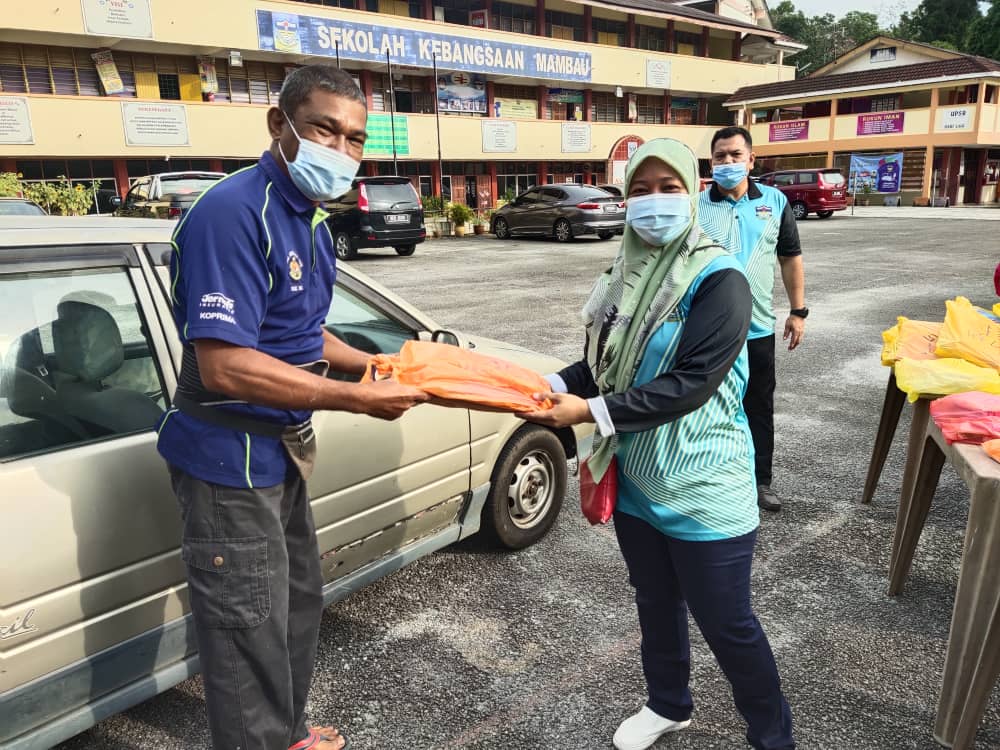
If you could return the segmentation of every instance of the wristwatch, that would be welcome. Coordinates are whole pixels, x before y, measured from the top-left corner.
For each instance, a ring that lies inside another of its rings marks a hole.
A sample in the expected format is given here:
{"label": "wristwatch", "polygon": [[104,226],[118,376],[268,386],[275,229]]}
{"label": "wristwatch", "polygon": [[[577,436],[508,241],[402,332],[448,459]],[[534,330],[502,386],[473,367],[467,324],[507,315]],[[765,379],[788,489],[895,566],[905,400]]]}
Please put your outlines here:
{"label": "wristwatch", "polygon": [[802,318],[804,319],[808,317],[809,313],[809,307],[803,307],[801,308],[795,308],[790,310],[790,315]]}

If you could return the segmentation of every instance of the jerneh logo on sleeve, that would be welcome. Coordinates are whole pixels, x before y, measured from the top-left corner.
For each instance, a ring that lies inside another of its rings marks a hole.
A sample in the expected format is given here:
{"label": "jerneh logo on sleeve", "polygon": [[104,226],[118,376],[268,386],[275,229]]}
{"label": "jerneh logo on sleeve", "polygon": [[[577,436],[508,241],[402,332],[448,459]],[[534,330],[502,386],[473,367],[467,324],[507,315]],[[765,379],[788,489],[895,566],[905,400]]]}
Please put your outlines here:
{"label": "jerneh logo on sleeve", "polygon": [[235,301],[220,292],[214,292],[202,295],[200,302],[200,307],[202,310],[199,315],[199,320],[218,320],[235,325],[236,323],[234,316],[235,305]]}

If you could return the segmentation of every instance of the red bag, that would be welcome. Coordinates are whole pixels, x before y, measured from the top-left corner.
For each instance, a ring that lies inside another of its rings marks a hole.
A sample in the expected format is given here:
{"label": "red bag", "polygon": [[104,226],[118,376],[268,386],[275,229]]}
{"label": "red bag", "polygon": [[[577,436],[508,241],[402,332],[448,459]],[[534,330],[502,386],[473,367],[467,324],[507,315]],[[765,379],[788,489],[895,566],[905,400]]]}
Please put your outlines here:
{"label": "red bag", "polygon": [[592,525],[607,523],[612,517],[616,503],[618,490],[617,477],[617,459],[613,456],[611,462],[600,481],[595,484],[586,460],[581,464],[580,475],[580,489],[581,509],[583,514]]}
{"label": "red bag", "polygon": [[930,404],[930,414],[949,444],[956,442],[978,444],[994,439],[1000,438],[1000,395],[974,391],[954,394],[937,399]]}

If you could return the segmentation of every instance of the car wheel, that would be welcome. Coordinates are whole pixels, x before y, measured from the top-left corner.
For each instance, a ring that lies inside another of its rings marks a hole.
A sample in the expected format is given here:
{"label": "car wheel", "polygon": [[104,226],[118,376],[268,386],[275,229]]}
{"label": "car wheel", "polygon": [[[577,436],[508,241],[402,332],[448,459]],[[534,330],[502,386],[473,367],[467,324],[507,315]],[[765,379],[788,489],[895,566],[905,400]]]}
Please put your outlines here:
{"label": "car wheel", "polygon": [[532,425],[521,428],[502,450],[492,473],[490,493],[483,511],[482,526],[485,535],[497,544],[508,549],[520,549],[535,543],[549,532],[561,509],[566,489],[567,477],[566,455],[561,442],[554,433],[542,427]]}
{"label": "car wheel", "polygon": [[806,218],[808,214],[806,204],[800,201],[795,201],[791,206],[793,215],[796,220],[802,220]]}
{"label": "car wheel", "polygon": [[494,225],[494,233],[497,238],[501,240],[511,238],[508,222],[503,218],[497,218]]}
{"label": "car wheel", "polygon": [[357,250],[352,243],[349,235],[345,232],[336,232],[334,240],[335,252],[337,259],[347,261],[357,258]]}
{"label": "car wheel", "polygon": [[614,236],[614,232],[599,232],[598,236],[600,240],[607,240]]}
{"label": "car wheel", "polygon": [[831,217],[835,211],[829,210],[827,211],[821,211],[817,212],[817,216],[821,219],[825,219]]}
{"label": "car wheel", "polygon": [[560,242],[567,242],[573,238],[572,230],[569,222],[564,219],[560,219],[555,222],[553,233],[556,240]]}
{"label": "car wheel", "polygon": [[411,245],[397,246],[394,248],[397,254],[406,257],[411,256],[415,253],[416,245],[414,244],[409,244]]}

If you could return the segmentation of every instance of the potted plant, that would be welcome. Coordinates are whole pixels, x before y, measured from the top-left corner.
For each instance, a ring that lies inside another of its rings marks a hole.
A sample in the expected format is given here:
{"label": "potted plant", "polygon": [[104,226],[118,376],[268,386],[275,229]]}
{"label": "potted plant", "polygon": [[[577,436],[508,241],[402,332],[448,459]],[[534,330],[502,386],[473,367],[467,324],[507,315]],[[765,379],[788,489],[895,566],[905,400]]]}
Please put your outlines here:
{"label": "potted plant", "polygon": [[864,182],[860,184],[859,196],[857,199],[857,205],[862,206],[869,206],[870,197],[874,191],[871,182]]}
{"label": "potted plant", "polygon": [[465,236],[465,224],[471,221],[474,215],[471,209],[463,203],[452,203],[449,208],[447,213],[449,218],[454,225],[456,236]]}
{"label": "potted plant", "polygon": [[492,211],[486,211],[488,212],[479,213],[476,217],[473,226],[475,235],[480,235],[485,234],[489,227]]}

